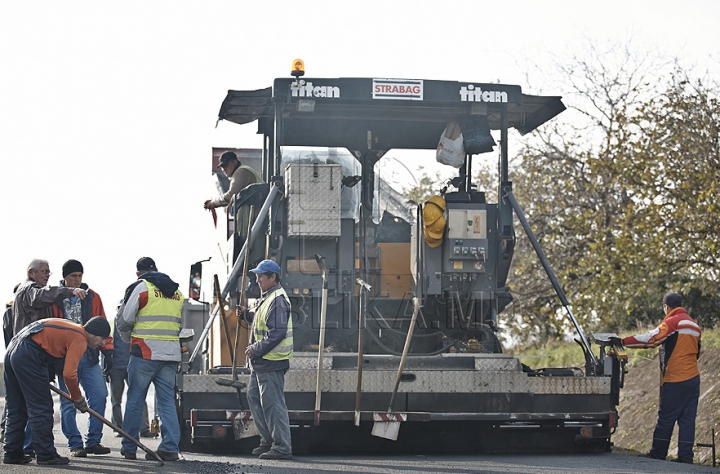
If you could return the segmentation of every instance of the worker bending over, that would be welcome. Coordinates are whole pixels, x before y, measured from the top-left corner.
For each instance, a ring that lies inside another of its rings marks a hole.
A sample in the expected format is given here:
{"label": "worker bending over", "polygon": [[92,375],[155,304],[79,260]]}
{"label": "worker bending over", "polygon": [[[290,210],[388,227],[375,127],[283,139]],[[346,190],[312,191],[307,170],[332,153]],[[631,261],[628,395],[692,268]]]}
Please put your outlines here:
{"label": "worker bending over", "polygon": [[88,406],[80,390],[77,373],[78,364],[88,348],[98,349],[110,334],[110,326],[104,317],[94,317],[83,326],[70,321],[55,318],[38,320],[25,327],[13,337],[7,350],[4,361],[5,366],[6,402],[8,409],[3,463],[8,464],[24,464],[32,461],[32,457],[23,453],[23,447],[25,424],[29,423],[32,433],[32,445],[37,457],[37,463],[43,465],[60,465],[69,463],[69,459],[58,454],[54,446],[53,429],[53,401],[49,385],[50,380],[54,378],[54,371],[64,359],[63,377],[76,409],[87,413]]}

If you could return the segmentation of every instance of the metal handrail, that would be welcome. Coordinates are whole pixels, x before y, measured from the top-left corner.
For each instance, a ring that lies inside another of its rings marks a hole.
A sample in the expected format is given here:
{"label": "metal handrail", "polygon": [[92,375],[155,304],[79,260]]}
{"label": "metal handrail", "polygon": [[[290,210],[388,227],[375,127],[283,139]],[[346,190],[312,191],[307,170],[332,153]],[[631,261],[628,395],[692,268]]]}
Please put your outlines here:
{"label": "metal handrail", "polygon": [[[189,364],[192,364],[205,340],[223,302],[231,290],[236,284],[238,277],[242,270],[247,251],[247,241],[241,251],[226,282],[221,294],[221,299],[217,303],[213,310],[207,323],[204,328],[189,360]],[[252,228],[250,239],[251,244],[254,241],[269,211],[271,204],[281,190],[281,182],[273,182],[267,197]]]}

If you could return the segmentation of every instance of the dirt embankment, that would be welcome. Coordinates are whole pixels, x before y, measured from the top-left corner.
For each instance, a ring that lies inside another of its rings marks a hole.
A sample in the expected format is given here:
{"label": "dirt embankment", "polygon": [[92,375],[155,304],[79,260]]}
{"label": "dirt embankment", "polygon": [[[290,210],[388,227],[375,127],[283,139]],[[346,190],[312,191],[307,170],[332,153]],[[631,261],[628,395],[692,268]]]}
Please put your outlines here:
{"label": "dirt embankment", "polygon": [[[625,379],[625,385],[621,392],[619,411],[619,426],[612,439],[616,447],[645,453],[649,451],[652,441],[652,436],[657,417],[659,390],[659,365],[657,353],[652,360],[646,360],[631,367]],[[696,423],[696,443],[707,444],[712,443],[712,428],[719,432],[720,415],[720,349],[703,349],[699,362],[701,381],[700,398]],[[699,448],[695,447],[695,463],[712,465],[711,448]],[[674,431],[669,456],[674,458],[677,454],[677,426]]]}

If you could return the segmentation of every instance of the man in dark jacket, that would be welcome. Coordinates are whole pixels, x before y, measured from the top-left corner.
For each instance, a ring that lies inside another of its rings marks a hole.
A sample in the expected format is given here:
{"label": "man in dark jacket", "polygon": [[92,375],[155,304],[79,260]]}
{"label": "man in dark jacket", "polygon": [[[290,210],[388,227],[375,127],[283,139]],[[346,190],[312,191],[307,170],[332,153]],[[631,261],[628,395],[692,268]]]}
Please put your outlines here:
{"label": "man in dark jacket", "polygon": [[[92,318],[98,316],[106,318],[102,301],[99,294],[89,288],[83,281],[84,269],[80,261],[70,259],[62,266],[62,274],[64,279],[60,282],[62,287],[76,287],[84,289],[88,296],[82,300],[75,297],[66,298],[52,306],[53,317],[70,320],[78,324],[83,325]],[[105,413],[108,391],[102,372],[108,373],[113,364],[113,339],[108,337],[100,349],[89,347],[79,364],[77,371],[79,382],[86,395],[90,408],[101,415]],[[100,444],[104,426],[102,422],[93,416],[89,418],[87,434],[83,438],[76,424],[76,411],[69,400],[61,398],[61,427],[66,438],[73,457],[87,457],[87,454],[109,454],[111,450]],[[67,391],[64,379],[61,375],[58,380],[60,390]],[[103,370],[99,364],[101,349],[103,356]]]}
{"label": "man in dark jacket", "polygon": [[47,260],[35,259],[29,265],[27,271],[28,279],[20,285],[15,295],[13,306],[13,335],[31,323],[38,320],[52,317],[51,306],[67,298],[74,296],[81,300],[85,298],[87,293],[84,289],[71,287],[46,286],[51,274]]}
{"label": "man in dark jacket", "polygon": [[[114,347],[113,364],[108,374],[110,385],[110,389],[112,409],[112,423],[121,428],[123,427],[122,400],[126,385],[128,381],[128,365],[130,354],[130,349],[129,344],[125,343],[118,335],[117,322],[116,318],[113,328],[113,343]],[[152,438],[157,437],[157,434],[150,432],[148,411],[146,403],[144,408],[140,434],[141,437]],[[116,436],[120,437],[119,432]]]}
{"label": "man in dark jacket", "polygon": [[[13,334],[13,312],[12,308],[13,302],[12,300],[6,303],[6,308],[5,312],[3,316],[3,333],[5,345],[6,349],[9,345],[9,343],[12,338]],[[16,293],[20,286],[19,282],[13,289],[13,293]]]}

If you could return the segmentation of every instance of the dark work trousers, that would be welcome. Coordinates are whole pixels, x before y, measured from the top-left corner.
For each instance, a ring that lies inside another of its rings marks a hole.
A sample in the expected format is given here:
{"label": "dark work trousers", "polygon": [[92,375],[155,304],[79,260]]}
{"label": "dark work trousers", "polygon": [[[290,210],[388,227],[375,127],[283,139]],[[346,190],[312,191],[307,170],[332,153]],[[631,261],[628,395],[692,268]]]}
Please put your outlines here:
{"label": "dark work trousers", "polygon": [[[113,367],[110,371],[109,375],[110,381],[110,389],[112,408],[112,423],[121,428],[123,427],[122,408],[122,403],[123,395],[128,379],[128,375],[127,368],[117,368]],[[141,434],[149,432],[149,420],[147,402],[144,408],[142,421],[140,429]]]}
{"label": "dark work trousers", "polygon": [[5,374],[7,415],[5,439],[5,457],[10,458],[19,458],[23,456],[23,446],[26,424],[29,424],[32,434],[32,444],[38,460],[50,460],[58,455],[54,445],[53,430],[53,416],[54,406],[49,384],[48,366],[58,360],[48,354],[28,336],[18,340],[13,340],[5,356]]}
{"label": "dark work trousers", "polygon": [[[26,425],[25,432],[25,436],[24,445],[23,449],[25,454],[34,454],[32,447],[31,433],[29,425]],[[5,405],[0,423],[0,443],[4,441],[5,435],[5,429],[7,414],[7,405]]]}
{"label": "dark work trousers", "polygon": [[692,461],[695,436],[695,424],[700,388],[700,379],[699,375],[687,381],[672,383],[664,383],[660,390],[660,406],[658,412],[658,420],[654,431],[652,447],[649,453],[651,457],[659,459],[666,459],[674,426],[677,421],[678,427],[678,458],[685,461]]}

